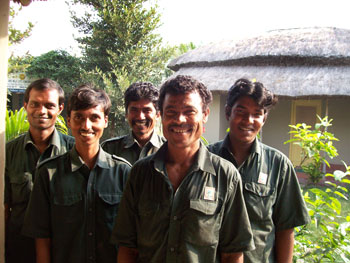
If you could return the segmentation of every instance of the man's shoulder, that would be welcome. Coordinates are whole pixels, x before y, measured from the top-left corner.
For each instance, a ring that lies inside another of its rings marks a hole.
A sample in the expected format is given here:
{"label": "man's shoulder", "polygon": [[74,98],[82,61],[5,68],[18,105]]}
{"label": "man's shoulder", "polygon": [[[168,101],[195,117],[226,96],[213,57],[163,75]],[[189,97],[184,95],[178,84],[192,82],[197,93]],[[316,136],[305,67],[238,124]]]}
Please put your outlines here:
{"label": "man's shoulder", "polygon": [[62,154],[59,154],[48,158],[42,161],[38,164],[37,169],[44,167],[50,168],[57,167],[57,164],[63,162],[63,163],[67,161],[69,155],[69,151]]}
{"label": "man's shoulder", "polygon": [[101,146],[106,146],[110,145],[121,144],[128,135],[127,134],[125,135],[119,136],[111,138],[106,140],[101,143]]}
{"label": "man's shoulder", "polygon": [[71,149],[74,145],[75,141],[75,138],[69,135],[61,133],[62,132],[58,132],[59,138],[60,138],[61,146],[65,146],[67,149]]}
{"label": "man's shoulder", "polygon": [[277,159],[281,161],[285,161],[290,162],[289,158],[283,153],[279,150],[273,147],[260,142],[262,150],[264,153],[268,158],[272,158]]}
{"label": "man's shoulder", "polygon": [[[120,165],[118,164],[127,165],[129,167],[133,166],[132,165],[131,163],[124,158],[116,155],[114,154],[109,154],[112,160],[116,162],[116,164]],[[108,154],[107,152],[106,154]]]}
{"label": "man's shoulder", "polygon": [[223,140],[221,140],[215,143],[213,143],[209,145],[208,146],[209,151],[216,154],[219,153],[223,146]]}
{"label": "man's shoulder", "polygon": [[17,145],[21,145],[22,148],[23,146],[23,145],[26,135],[26,133],[24,133],[15,138],[11,140],[6,143],[6,149],[14,147],[17,147]]}

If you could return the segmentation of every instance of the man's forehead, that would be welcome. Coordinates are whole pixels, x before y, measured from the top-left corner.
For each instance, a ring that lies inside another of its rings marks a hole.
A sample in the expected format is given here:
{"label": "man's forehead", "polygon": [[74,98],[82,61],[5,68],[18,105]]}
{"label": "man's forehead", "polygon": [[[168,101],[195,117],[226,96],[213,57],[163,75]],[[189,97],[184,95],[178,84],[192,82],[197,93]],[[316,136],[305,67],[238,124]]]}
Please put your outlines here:
{"label": "man's forehead", "polygon": [[152,101],[148,99],[143,99],[135,101],[130,101],[129,105],[127,106],[130,107],[142,108],[145,107],[154,107],[154,105]]}

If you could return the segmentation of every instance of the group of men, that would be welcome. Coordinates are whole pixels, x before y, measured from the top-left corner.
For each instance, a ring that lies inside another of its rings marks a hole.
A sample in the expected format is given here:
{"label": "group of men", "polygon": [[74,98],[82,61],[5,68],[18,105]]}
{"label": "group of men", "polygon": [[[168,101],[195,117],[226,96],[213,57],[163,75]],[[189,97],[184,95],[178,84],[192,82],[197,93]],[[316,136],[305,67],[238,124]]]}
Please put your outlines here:
{"label": "group of men", "polygon": [[[125,115],[131,130],[128,135],[107,140],[100,145],[100,139],[107,125],[111,102],[105,91],[85,85],[76,88],[69,98],[67,110],[67,123],[74,138],[60,133],[55,129],[56,118],[63,110],[64,93],[60,86],[52,80],[42,79],[33,82],[26,90],[24,101],[30,127],[27,133],[6,144],[5,195],[6,223],[6,263],[36,262],[40,263],[55,262],[185,262],[292,262],[294,235],[294,227],[309,223],[309,217],[292,164],[282,153],[261,143],[256,137],[266,121],[269,110],[277,103],[277,98],[260,83],[242,79],[235,82],[228,92],[225,114],[230,130],[224,140],[205,147],[200,139],[209,116],[209,105],[212,100],[211,92],[200,82],[189,76],[178,75],[162,84],[159,90],[149,83],[134,83],[124,93]],[[160,116],[164,138],[154,130]]]}

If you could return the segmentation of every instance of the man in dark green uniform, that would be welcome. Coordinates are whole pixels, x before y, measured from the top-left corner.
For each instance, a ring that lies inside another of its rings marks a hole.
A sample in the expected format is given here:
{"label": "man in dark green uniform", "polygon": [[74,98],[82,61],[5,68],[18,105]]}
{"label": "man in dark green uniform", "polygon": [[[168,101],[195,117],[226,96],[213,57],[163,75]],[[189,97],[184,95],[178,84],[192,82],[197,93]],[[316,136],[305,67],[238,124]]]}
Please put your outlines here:
{"label": "man in dark green uniform", "polygon": [[132,83],[126,91],[124,95],[124,100],[126,115],[131,131],[128,135],[110,139],[102,143],[102,148],[107,152],[124,158],[133,164],[139,159],[149,155],[157,151],[165,140],[162,136],[158,135],[154,129],[159,116],[158,106],[157,103],[159,95],[159,91],[151,83],[143,82]]}
{"label": "man in dark green uniform", "polygon": [[51,262],[56,263],[66,262],[71,263],[82,262],[115,263],[117,256],[117,248],[109,242],[119,204],[130,167],[129,163],[124,159],[105,153],[99,145],[99,141],[108,122],[108,115],[111,105],[109,97],[103,90],[99,90],[83,85],[73,91],[68,104],[68,124],[75,139],[75,145],[69,152],[42,162],[37,168],[35,182],[32,194],[25,217],[23,229],[23,234],[36,238],[37,263]]}
{"label": "man in dark green uniform", "polygon": [[210,151],[230,161],[238,168],[242,178],[244,196],[254,237],[255,250],[244,253],[244,262],[255,262],[280,262],[287,263],[292,262],[294,239],[294,227],[306,224],[310,220],[305,203],[303,199],[297,177],[292,164],[286,156],[277,150],[260,142],[256,137],[265,122],[270,108],[276,104],[277,98],[259,82],[252,82],[246,79],[238,79],[229,91],[226,106],[226,117],[229,122],[230,131],[224,140],[209,146]]}
{"label": "man in dark green uniform", "polygon": [[236,168],[229,162],[209,152],[200,141],[204,125],[208,119],[209,111],[208,105],[213,100],[210,92],[203,84],[189,76],[180,75],[167,81],[162,86],[160,92],[159,107],[162,117],[163,131],[167,141],[156,153],[138,161],[131,170],[129,180],[124,192],[112,237],[112,241],[119,245],[118,262],[160,262],[164,263],[173,262],[196,262],[201,263],[228,262],[232,263],[243,262],[243,252],[254,248],[249,221],[244,202],[241,181]]}
{"label": "man in dark green uniform", "polygon": [[23,223],[25,211],[27,207],[32,189],[34,180],[34,172],[36,167],[39,162],[56,155],[61,154],[72,148],[74,141],[72,137],[62,134],[55,129],[55,125],[56,119],[63,109],[64,105],[64,93],[59,84],[52,80],[48,79],[39,79],[30,84],[25,92],[24,99],[24,107],[27,113],[27,117],[29,124],[29,131],[6,144],[5,186],[6,250],[6,263],[35,263],[35,246],[34,239],[26,237],[21,235],[21,230]]}

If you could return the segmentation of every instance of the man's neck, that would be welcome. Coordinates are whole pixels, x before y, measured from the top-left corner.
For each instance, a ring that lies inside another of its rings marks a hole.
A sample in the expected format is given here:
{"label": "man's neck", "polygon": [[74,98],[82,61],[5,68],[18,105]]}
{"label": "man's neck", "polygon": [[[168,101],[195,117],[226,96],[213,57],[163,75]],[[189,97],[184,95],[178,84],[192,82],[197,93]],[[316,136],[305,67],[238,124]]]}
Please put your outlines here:
{"label": "man's neck", "polygon": [[168,150],[166,158],[166,167],[168,176],[173,186],[175,191],[179,186],[186,175],[189,169],[192,165],[195,159],[196,154],[199,149],[199,140],[198,142],[198,146],[196,147],[177,148],[173,146],[168,144]]}
{"label": "man's neck", "polygon": [[138,144],[142,147],[151,139],[153,132],[147,135],[141,136],[135,136],[135,134],[133,134],[134,138],[137,140]]}
{"label": "man's neck", "polygon": [[42,130],[35,129],[30,127],[29,131],[31,138],[36,146],[40,153],[43,153],[48,146],[52,135],[53,135],[54,129],[54,127],[48,129]]}
{"label": "man's neck", "polygon": [[249,143],[245,143],[240,141],[234,140],[230,135],[230,148],[231,152],[233,155],[238,166],[239,166],[247,159],[251,152],[251,149],[253,145],[254,141]]}
{"label": "man's neck", "polygon": [[93,145],[85,146],[87,145],[81,146],[76,144],[75,147],[77,152],[84,162],[89,168],[91,170],[94,166],[96,162],[99,149],[99,145]]}

